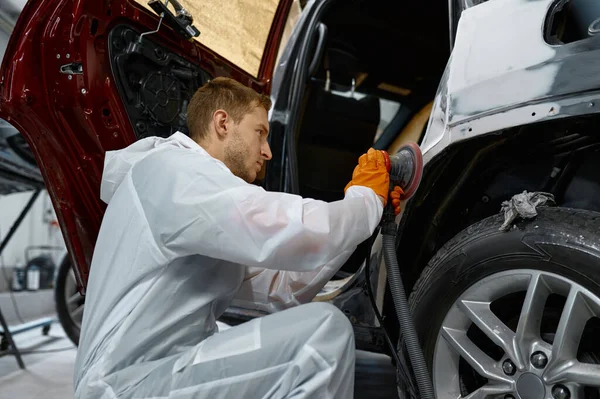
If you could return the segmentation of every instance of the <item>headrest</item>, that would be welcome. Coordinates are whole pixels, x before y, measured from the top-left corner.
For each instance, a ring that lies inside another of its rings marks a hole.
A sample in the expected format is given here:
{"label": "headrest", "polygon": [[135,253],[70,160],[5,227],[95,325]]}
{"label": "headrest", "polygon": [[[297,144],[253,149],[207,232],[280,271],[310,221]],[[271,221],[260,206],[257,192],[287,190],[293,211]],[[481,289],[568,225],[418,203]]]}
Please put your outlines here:
{"label": "headrest", "polygon": [[344,83],[348,84],[351,79],[357,77],[359,73],[359,62],[357,57],[350,52],[339,48],[329,48],[326,52],[324,59],[324,65],[325,69],[330,71],[330,75],[333,82],[342,84]]}

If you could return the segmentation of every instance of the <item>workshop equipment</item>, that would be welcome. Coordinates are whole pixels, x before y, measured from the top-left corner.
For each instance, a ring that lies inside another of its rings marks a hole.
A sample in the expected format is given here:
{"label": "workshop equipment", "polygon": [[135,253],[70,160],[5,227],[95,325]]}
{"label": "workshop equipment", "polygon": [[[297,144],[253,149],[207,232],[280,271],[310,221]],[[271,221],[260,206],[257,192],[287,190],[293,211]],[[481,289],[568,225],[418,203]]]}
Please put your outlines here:
{"label": "workshop equipment", "polygon": [[[36,267],[39,271],[39,289],[48,289],[53,288],[56,274],[57,272],[57,267],[50,253],[51,252],[57,252],[62,253],[66,251],[63,246],[39,245],[31,245],[26,247],[24,256],[26,264],[25,271]],[[31,253],[35,251],[41,252],[32,257]]]}
{"label": "workshop equipment", "polygon": [[[396,232],[398,227],[392,201],[388,201],[384,210],[380,226],[375,232],[369,244],[365,270],[368,293],[376,315],[383,330],[400,376],[399,381],[399,391],[406,391],[404,396],[428,399],[435,398],[431,380],[408,306],[407,298],[402,281],[396,253]],[[372,244],[380,229],[382,234],[383,252],[387,273],[387,279],[394,304],[400,328],[399,334],[401,345],[396,348],[385,329],[382,318],[378,310],[371,290],[369,261]],[[384,151],[386,166],[390,176],[390,194],[395,186],[399,186],[404,190],[400,200],[408,200],[413,196],[419,186],[423,171],[423,163],[422,154],[419,147],[416,143],[408,143],[399,149],[396,154],[390,155]],[[402,356],[404,344],[412,367],[408,367]],[[413,386],[413,376],[416,381],[417,389]],[[407,387],[400,386],[401,383]]]}
{"label": "workshop equipment", "polygon": [[25,258],[27,263],[23,266],[14,267],[11,286],[11,291],[16,292],[25,290],[34,291],[40,289],[48,289],[53,288],[56,271],[56,266],[50,255],[46,254],[39,255],[30,260],[27,251],[33,248],[37,249],[56,250],[64,251],[64,248],[51,246],[31,246],[27,248]]}
{"label": "workshop equipment", "polygon": [[13,274],[11,284],[11,290],[14,292],[18,292],[24,290],[26,286],[26,279],[25,268],[21,267],[14,267],[13,270]]}
{"label": "workshop equipment", "polygon": [[[23,324],[17,327],[9,328],[0,308],[0,357],[6,355],[10,354],[14,355],[20,368],[23,369],[25,368],[21,355],[13,339],[13,335],[36,328],[41,327],[44,335],[48,334],[51,324],[56,320],[53,318],[44,318]],[[0,256],[6,247],[30,210],[41,192],[41,189],[37,189],[33,193],[21,212],[11,227],[8,233],[0,243]],[[37,280],[37,286],[39,286],[39,280]]]}

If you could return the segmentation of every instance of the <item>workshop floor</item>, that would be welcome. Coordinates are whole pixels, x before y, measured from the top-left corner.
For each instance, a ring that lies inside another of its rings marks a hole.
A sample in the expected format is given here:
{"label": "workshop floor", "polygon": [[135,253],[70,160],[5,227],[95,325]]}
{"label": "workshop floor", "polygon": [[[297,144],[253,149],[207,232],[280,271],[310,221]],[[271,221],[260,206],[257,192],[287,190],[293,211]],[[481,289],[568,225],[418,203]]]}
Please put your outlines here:
{"label": "workshop floor", "polygon": [[0,358],[0,399],[33,399],[41,398],[48,399],[73,398],[72,388],[73,384],[72,379],[76,352],[76,348],[66,336],[59,324],[54,323],[47,336],[42,335],[41,329],[34,329],[14,336],[16,344],[20,351],[27,353],[22,356],[26,369],[20,370],[14,356],[5,356]]}
{"label": "workshop floor", "polygon": [[[19,334],[15,336],[16,343],[20,350],[28,353],[22,356],[27,370],[20,370],[13,356],[0,357],[0,399],[57,399],[72,398],[73,384],[72,380],[76,350],[64,333],[60,325],[55,323],[47,336],[42,336],[40,328]],[[355,399],[372,399],[395,398],[394,371],[390,364],[389,357],[360,351],[357,353]]]}

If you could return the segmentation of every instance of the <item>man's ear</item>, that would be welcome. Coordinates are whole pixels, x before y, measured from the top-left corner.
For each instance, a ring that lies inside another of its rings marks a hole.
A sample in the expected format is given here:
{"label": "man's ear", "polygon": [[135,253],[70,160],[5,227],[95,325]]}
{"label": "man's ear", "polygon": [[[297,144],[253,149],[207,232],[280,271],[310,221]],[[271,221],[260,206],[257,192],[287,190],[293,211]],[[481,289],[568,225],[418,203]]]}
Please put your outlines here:
{"label": "man's ear", "polygon": [[229,132],[229,126],[228,124],[229,120],[227,112],[224,110],[220,109],[215,111],[213,115],[213,124],[218,137],[222,139],[226,138]]}

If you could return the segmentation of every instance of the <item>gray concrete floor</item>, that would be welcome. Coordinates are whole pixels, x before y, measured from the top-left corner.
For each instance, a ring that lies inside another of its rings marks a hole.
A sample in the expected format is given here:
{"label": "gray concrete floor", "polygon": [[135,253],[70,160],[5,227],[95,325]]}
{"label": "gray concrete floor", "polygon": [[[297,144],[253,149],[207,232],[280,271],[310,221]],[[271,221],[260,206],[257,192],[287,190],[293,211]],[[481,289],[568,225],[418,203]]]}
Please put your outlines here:
{"label": "gray concrete floor", "polygon": [[[14,357],[10,356],[0,357],[0,399],[61,399],[73,397],[73,372],[76,353],[76,349],[58,323],[53,323],[48,336],[43,336],[40,329],[31,330],[14,336],[16,344],[23,353],[23,358],[26,369],[20,370]],[[366,352],[358,351],[356,360],[355,399],[373,399],[396,398],[394,371],[387,356]]]}
{"label": "gray concrete floor", "polygon": [[0,357],[0,399],[35,399],[42,398],[47,399],[72,398],[73,383],[72,378],[76,352],[76,348],[67,337],[58,323],[53,323],[47,336],[43,336],[40,328],[18,334],[13,337],[17,346],[22,353],[22,357],[25,364],[25,371],[20,369],[14,356],[6,356]]}

